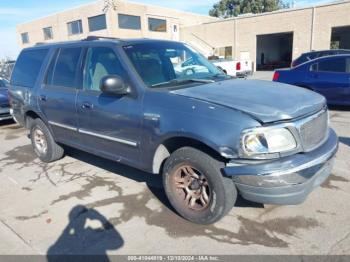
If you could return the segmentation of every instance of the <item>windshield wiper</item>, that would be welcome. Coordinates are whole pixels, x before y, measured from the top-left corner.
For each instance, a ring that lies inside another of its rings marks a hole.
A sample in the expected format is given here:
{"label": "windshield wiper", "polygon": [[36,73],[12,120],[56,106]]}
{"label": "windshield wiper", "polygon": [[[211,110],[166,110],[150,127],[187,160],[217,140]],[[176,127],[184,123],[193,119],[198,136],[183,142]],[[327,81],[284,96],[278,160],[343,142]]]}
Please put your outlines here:
{"label": "windshield wiper", "polygon": [[189,83],[212,83],[216,82],[214,80],[206,79],[197,79],[193,78],[195,79],[174,79],[169,81],[156,84],[150,86],[153,87],[157,87],[170,85],[179,85]]}

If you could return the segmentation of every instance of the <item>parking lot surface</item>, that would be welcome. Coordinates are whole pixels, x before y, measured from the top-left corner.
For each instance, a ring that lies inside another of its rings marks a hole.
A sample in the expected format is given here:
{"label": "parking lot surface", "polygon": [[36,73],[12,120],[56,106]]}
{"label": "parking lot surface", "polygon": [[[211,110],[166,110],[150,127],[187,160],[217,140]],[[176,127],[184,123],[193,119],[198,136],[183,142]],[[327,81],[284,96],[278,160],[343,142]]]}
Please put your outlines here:
{"label": "parking lot surface", "polygon": [[282,206],[262,205],[238,199],[236,206],[224,219],[214,225],[206,226],[195,225],[180,218],[172,210],[164,195],[160,176],[145,173],[77,150],[69,149],[66,157],[57,162],[49,164],[42,163],[35,157],[25,130],[12,122],[0,123],[0,211],[0,254],[153,254],[307,254],[350,254],[350,171],[350,108],[337,108],[331,110],[331,122],[340,138],[340,144],[332,176],[319,188],[314,191],[303,204],[295,206]]}

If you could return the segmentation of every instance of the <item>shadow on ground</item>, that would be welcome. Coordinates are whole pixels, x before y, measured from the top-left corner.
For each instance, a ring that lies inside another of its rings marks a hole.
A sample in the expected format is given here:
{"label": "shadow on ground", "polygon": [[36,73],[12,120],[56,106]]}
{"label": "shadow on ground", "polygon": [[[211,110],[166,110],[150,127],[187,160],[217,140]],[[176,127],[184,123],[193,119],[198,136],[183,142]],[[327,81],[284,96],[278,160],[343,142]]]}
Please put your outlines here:
{"label": "shadow on ground", "polygon": [[[102,158],[93,155],[88,153],[84,152],[71,148],[66,148],[67,153],[69,156],[92,165],[96,166],[109,172],[123,176],[133,180],[137,182],[145,182],[151,192],[157,197],[159,201],[171,211],[176,212],[172,207],[167,198],[163,189],[162,180],[162,176],[154,174],[147,173],[131,167]],[[236,202],[236,207],[250,207],[261,208],[265,207],[262,204],[256,203],[246,200],[239,196]]]}
{"label": "shadow on ground", "polygon": [[11,119],[9,120],[0,121],[0,127],[11,125],[15,123],[15,121]]}
{"label": "shadow on ground", "polygon": [[[130,167],[73,149],[67,149],[67,155],[80,161],[87,163],[80,171],[75,171],[70,165],[76,165],[76,161],[61,160],[51,164],[46,164],[36,160],[29,144],[5,152],[5,156],[1,161],[3,169],[15,164],[18,170],[25,169],[29,166],[39,169],[36,179],[29,175],[29,181],[32,188],[22,188],[29,192],[35,189],[35,183],[42,179],[46,179],[54,186],[60,186],[78,179],[82,179],[79,188],[70,192],[62,194],[51,200],[51,204],[44,210],[35,214],[24,214],[15,218],[21,221],[27,221],[33,219],[38,219],[52,208],[60,208],[59,204],[69,201],[78,202],[83,202],[87,210],[100,210],[105,207],[116,205],[120,207],[108,220],[111,225],[116,228],[125,223],[136,223],[141,226],[145,224],[163,229],[170,238],[192,237],[202,237],[218,243],[234,245],[259,245],[270,247],[289,248],[289,239],[298,237],[298,230],[305,230],[322,226],[316,219],[299,216],[281,217],[269,216],[277,207],[263,209],[263,205],[252,203],[239,198],[235,206],[249,208],[258,208],[258,217],[249,218],[235,212],[235,208],[226,218],[227,222],[231,220],[234,227],[223,224],[208,225],[204,226],[191,223],[175,214],[164,193],[161,176],[146,173]],[[119,175],[147,185],[141,192],[131,193],[125,188],[123,183],[109,175],[104,176],[101,171],[89,170],[89,165],[96,166],[113,174]],[[65,245],[62,245],[69,236],[66,229],[61,237],[53,246],[50,251],[52,254],[56,250],[65,249]],[[94,198],[94,191],[100,189],[106,191],[105,197],[98,199]],[[73,250],[79,252],[81,246],[79,246]],[[108,242],[106,247],[102,247],[102,251],[108,249]],[[85,233],[85,228],[79,227]]]}
{"label": "shadow on ground", "polygon": [[339,137],[339,142],[340,142],[350,147],[350,138],[348,137]]}
{"label": "shadow on ground", "polygon": [[[47,258],[48,262],[59,261],[77,261],[78,257],[69,257],[69,255],[98,255],[98,261],[109,261],[107,254],[107,251],[116,250],[123,246],[124,242],[122,237],[110,222],[104,216],[94,209],[90,209],[78,204],[69,212],[69,223],[55,243],[47,250]],[[62,255],[68,256],[63,259]]]}
{"label": "shadow on ground", "polygon": [[350,106],[346,106],[334,105],[328,105],[328,108],[333,111],[333,110],[336,111],[350,111]]}

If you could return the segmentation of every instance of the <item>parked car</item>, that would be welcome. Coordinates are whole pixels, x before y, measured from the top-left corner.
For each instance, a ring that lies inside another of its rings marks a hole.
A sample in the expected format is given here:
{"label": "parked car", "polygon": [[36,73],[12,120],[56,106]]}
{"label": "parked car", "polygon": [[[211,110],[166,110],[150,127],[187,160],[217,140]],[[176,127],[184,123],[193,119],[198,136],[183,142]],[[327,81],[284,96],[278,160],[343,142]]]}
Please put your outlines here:
{"label": "parked car", "polygon": [[276,70],[273,77],[273,81],[290,84],[306,88],[312,90],[325,96],[329,104],[336,105],[350,105],[350,54],[348,55],[339,55],[323,57],[301,64],[301,65],[289,70]]}
{"label": "parked car", "polygon": [[6,79],[0,78],[0,121],[11,119],[12,117],[10,113],[10,107],[8,97],[8,82]]}
{"label": "parked car", "polygon": [[204,74],[208,74],[209,72],[207,67],[200,65],[195,61],[194,62],[193,58],[190,58],[182,63],[173,63],[175,72],[177,78],[185,77],[189,75],[202,73]]}
{"label": "parked car", "polygon": [[15,61],[11,60],[8,61],[0,63],[0,78],[5,79],[10,79],[11,74],[15,63]]}
{"label": "parked car", "polygon": [[252,74],[252,62],[248,60],[240,60],[240,61],[229,59],[214,59],[216,60],[211,59],[210,62],[211,62],[220,69],[226,74],[230,76],[237,77],[245,77]]}
{"label": "parked car", "polygon": [[291,68],[293,68],[303,63],[322,57],[326,56],[344,54],[350,54],[350,50],[346,49],[330,49],[332,50],[313,51],[305,53],[304,53],[296,59],[291,63]]}
{"label": "parked car", "polygon": [[[330,174],[338,144],[337,134],[329,127],[327,109],[324,97],[304,89],[266,81],[233,79],[225,75],[201,55],[183,43],[157,40],[115,40],[91,37],[83,41],[42,45],[25,49],[20,54],[12,75],[10,93],[10,99],[16,119],[30,131],[30,138],[36,155],[45,163],[63,158],[65,144],[155,174],[162,174],[165,193],[176,211],[185,218],[198,224],[208,224],[216,222],[231,210],[239,193],[246,199],[262,203],[279,204],[296,204],[302,202],[312,190],[326,180]],[[190,58],[198,65],[206,68],[207,73],[194,71],[191,75],[176,75],[175,66]]]}

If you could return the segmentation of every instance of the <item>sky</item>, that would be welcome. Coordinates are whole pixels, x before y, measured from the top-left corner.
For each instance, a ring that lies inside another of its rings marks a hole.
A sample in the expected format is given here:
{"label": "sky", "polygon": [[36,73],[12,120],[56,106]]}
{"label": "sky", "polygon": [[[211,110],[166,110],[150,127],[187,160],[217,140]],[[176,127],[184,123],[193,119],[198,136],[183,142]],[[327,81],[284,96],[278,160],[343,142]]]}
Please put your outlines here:
{"label": "sky", "polygon": [[[15,59],[18,54],[19,50],[16,40],[16,25],[22,23],[58,12],[69,8],[96,1],[94,0],[0,0],[0,59],[7,58]],[[220,0],[130,0],[133,2],[137,2],[162,6],[187,11],[203,14],[208,14],[208,12],[214,3],[218,2]],[[297,7],[322,3],[327,2],[331,2],[331,0],[295,0]]]}

